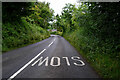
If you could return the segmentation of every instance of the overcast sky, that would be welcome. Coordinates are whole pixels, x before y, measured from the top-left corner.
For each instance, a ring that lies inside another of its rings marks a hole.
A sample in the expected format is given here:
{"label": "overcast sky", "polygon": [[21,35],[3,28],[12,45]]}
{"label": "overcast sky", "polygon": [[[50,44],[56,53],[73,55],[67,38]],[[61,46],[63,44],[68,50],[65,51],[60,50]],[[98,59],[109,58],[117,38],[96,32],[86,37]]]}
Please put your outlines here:
{"label": "overcast sky", "polygon": [[46,1],[44,2],[49,2],[50,4],[50,8],[52,8],[53,9],[55,13],[54,12],[55,15],[59,14],[60,15],[63,7],[64,7],[66,3],[77,4],[77,0],[38,0],[38,1],[42,2]]}

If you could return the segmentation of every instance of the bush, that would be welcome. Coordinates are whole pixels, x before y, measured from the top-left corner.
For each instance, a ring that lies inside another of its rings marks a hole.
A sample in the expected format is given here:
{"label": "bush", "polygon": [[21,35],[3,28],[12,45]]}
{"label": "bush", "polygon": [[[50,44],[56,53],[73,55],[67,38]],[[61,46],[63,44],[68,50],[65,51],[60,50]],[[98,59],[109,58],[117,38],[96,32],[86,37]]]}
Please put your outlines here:
{"label": "bush", "polygon": [[23,17],[21,22],[7,23],[3,24],[3,27],[2,36],[3,34],[2,38],[3,36],[2,50],[3,52],[7,51],[20,47],[33,43],[34,43],[38,41],[40,41],[50,36],[50,34],[44,29],[39,26],[37,26],[34,24],[32,24],[26,21],[25,18],[24,19]]}

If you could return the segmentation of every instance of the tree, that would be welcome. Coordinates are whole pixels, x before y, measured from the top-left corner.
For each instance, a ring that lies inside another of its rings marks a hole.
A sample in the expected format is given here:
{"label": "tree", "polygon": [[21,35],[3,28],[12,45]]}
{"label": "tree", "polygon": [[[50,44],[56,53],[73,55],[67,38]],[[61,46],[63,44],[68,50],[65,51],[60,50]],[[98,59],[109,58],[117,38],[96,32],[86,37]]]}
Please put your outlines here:
{"label": "tree", "polygon": [[47,28],[49,24],[48,22],[52,19],[53,13],[54,11],[53,10],[49,8],[49,3],[45,4],[45,2],[41,3],[43,2],[38,2],[40,3],[35,3],[35,4],[30,10],[34,11],[33,12],[29,17],[29,18],[33,19],[34,22],[44,28]]}
{"label": "tree", "polygon": [[32,12],[28,9],[31,7],[32,7],[33,3],[27,2],[3,2],[2,5],[2,15],[3,23],[7,22],[8,20],[9,22],[12,21],[18,20],[19,21],[22,16],[25,16],[30,14]]}

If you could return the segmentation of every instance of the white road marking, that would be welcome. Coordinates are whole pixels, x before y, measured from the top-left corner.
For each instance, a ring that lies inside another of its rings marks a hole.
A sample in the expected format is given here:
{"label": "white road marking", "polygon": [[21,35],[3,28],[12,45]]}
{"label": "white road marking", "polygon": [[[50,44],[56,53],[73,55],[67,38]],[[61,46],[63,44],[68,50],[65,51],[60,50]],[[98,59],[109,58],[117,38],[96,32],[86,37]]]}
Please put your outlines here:
{"label": "white road marking", "polygon": [[[52,57],[50,64],[52,66],[60,66],[60,58],[59,57]],[[57,64],[54,64],[54,59],[56,58],[57,60]]]}
{"label": "white road marking", "polygon": [[54,43],[52,42],[47,46],[49,47]]}
{"label": "white road marking", "polygon": [[36,56],[26,64],[20,69],[9,78],[8,80],[10,80],[14,78],[16,76],[22,71],[30,64],[39,56],[47,49],[45,49],[43,50]]}
{"label": "white road marking", "polygon": [[39,62],[38,66],[41,66],[45,61],[45,66],[48,66],[48,57],[46,57],[42,62],[43,57],[41,57],[30,66],[33,66],[37,63]]}
{"label": "white road marking", "polygon": [[84,66],[85,64],[81,59],[80,61],[80,57],[76,56],[74,56],[70,58],[72,59],[80,62],[81,64],[74,63],[74,65],[79,66]]}
{"label": "white road marking", "polygon": [[57,39],[55,37],[53,42]]}
{"label": "white road marking", "polygon": [[39,58],[38,60],[34,62],[31,66],[33,66],[38,62],[41,60]]}
{"label": "white road marking", "polygon": [[[29,65],[37,58],[44,52],[47,50],[45,49],[43,49],[40,53],[31,60],[21,68],[9,78],[8,79],[8,80],[12,80],[14,78],[21,72]],[[55,40],[48,45],[52,44],[54,44],[52,43],[56,40],[54,39]]]}
{"label": "white road marking", "polygon": [[51,43],[47,46],[50,47],[56,39],[55,37],[52,43],[51,41]]}
{"label": "white road marking", "polygon": [[46,57],[42,62],[43,57],[41,57],[39,62],[38,66],[41,66],[45,61],[45,66],[48,66],[48,57]]}
{"label": "white road marking", "polygon": [[[52,57],[51,59],[48,57],[47,57],[43,59],[43,57],[41,57],[35,61],[31,66],[35,66],[38,62],[38,66],[41,66],[44,62],[45,64],[45,66],[49,66],[49,59],[50,61],[50,65],[54,67],[57,67],[61,65],[60,61],[61,63],[60,57]],[[85,64],[80,58],[79,56],[74,56],[70,58],[75,62],[72,63],[76,66],[84,66]],[[61,58],[66,60],[65,61],[67,64],[67,66],[71,66],[70,62],[68,57],[63,57]]]}
{"label": "white road marking", "polygon": [[70,61],[69,63],[68,57],[61,57],[64,59],[65,58],[68,66],[70,66]]}

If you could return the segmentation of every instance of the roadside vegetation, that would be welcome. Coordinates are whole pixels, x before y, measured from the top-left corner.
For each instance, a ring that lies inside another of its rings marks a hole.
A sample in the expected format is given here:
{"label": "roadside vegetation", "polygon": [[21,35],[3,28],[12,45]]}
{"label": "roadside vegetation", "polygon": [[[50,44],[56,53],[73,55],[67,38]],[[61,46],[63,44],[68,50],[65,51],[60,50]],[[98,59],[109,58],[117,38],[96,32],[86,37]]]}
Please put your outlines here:
{"label": "roadside vegetation", "polygon": [[54,10],[53,12],[53,10],[49,8],[49,3],[40,2],[38,3],[22,2],[18,3],[16,2],[3,2],[2,7],[2,11],[3,9],[2,14],[3,14],[2,17],[3,21],[2,28],[2,39],[3,37],[2,46],[2,52],[10,51],[10,50],[21,47],[26,46],[26,45],[41,41],[42,40],[49,37],[50,35],[50,34],[47,30],[47,28],[49,25],[48,21],[49,22],[52,18]]}
{"label": "roadside vegetation", "polygon": [[62,28],[63,32],[63,37],[69,41],[80,53],[94,68],[102,78],[112,78],[116,79],[116,80],[120,78],[120,38],[120,25],[119,23],[120,19],[119,14],[120,16],[120,10],[119,8],[120,4],[118,3],[81,3],[76,7],[75,5],[69,4],[65,4],[67,5],[63,8],[62,15],[57,15],[57,21],[56,23],[57,27]]}

